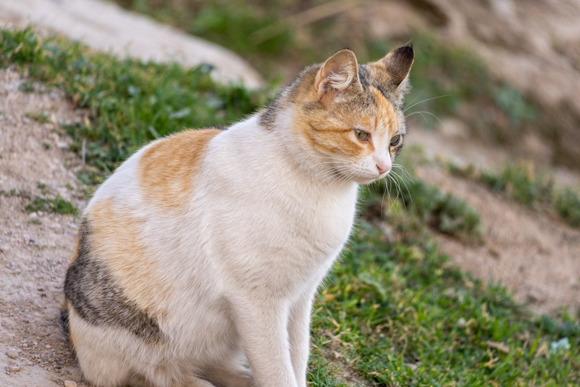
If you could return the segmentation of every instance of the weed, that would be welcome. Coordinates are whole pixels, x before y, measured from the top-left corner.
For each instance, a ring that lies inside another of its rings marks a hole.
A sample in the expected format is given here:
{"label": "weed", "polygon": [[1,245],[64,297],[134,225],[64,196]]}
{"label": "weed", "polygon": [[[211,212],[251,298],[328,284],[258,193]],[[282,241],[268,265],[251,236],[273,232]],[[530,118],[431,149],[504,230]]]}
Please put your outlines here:
{"label": "weed", "polygon": [[35,88],[34,87],[34,82],[32,81],[25,81],[19,86],[19,90],[25,92],[25,93],[29,93],[34,92]]}
{"label": "weed", "polygon": [[[464,202],[448,194],[443,193],[436,186],[430,186],[421,180],[414,178],[410,181],[402,182],[384,181],[376,185],[372,190],[374,194],[372,198],[367,199],[374,209],[380,211],[393,205],[393,200],[400,200],[401,204],[417,221],[428,225],[434,230],[466,240],[478,241],[481,237],[481,223],[478,213]],[[385,204],[382,200],[382,196],[386,191],[391,201]]]}
{"label": "weed", "polygon": [[570,189],[566,189],[557,193],[556,192],[554,206],[557,211],[562,218],[569,224],[574,227],[580,227],[580,194],[575,192]]}
{"label": "weed", "polygon": [[49,191],[48,186],[47,188],[46,184],[39,182],[36,183],[37,188],[41,190],[42,194],[47,195]]}
{"label": "weed", "polygon": [[553,184],[551,180],[547,179],[541,174],[535,173],[531,163],[522,162],[518,164],[505,166],[500,175],[486,172],[482,172],[481,177],[481,181],[495,191],[505,192],[519,202],[530,207],[534,207],[542,203],[550,203],[552,196]]}
{"label": "weed", "polygon": [[49,121],[49,117],[47,113],[45,112],[42,112],[38,113],[26,113],[25,116],[36,121],[40,123],[48,123]]}
{"label": "weed", "polygon": [[71,203],[62,198],[59,194],[54,198],[36,196],[30,203],[26,205],[24,209],[29,213],[41,211],[46,212],[50,212],[63,215],[76,215],[78,212],[77,208]]}
{"label": "weed", "polygon": [[451,163],[447,163],[447,168],[453,175],[483,183],[494,191],[505,195],[530,208],[538,210],[542,209],[550,211],[556,211],[562,219],[572,227],[580,227],[580,193],[576,192],[571,189],[556,189],[552,181],[543,174],[535,172],[532,164],[528,162],[521,162],[517,164],[505,166],[499,174],[491,171],[482,171],[471,165],[459,167]]}
{"label": "weed", "polygon": [[498,105],[509,118],[510,122],[512,128],[517,128],[524,122],[533,122],[537,117],[536,109],[527,101],[523,97],[519,91],[509,85],[505,85],[496,91],[496,95],[495,99]]}
{"label": "weed", "polygon": [[9,197],[17,197],[26,199],[30,199],[30,194],[27,190],[23,190],[12,189],[8,191],[2,190],[0,190],[0,196]]}

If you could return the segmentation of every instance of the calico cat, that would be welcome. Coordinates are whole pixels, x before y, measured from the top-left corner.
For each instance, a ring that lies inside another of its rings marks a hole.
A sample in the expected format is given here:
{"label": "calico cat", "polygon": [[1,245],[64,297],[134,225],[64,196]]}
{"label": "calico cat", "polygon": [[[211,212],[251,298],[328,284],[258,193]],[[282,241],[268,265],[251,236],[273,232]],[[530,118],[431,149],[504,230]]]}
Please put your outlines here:
{"label": "calico cat", "polygon": [[[185,131],[150,143],[125,161],[97,191],[83,214],[76,253],[66,275],[62,319],[86,380],[96,386],[137,385],[211,387],[305,387],[309,348],[309,328],[311,308],[317,288],[344,246],[353,225],[359,184],[368,184],[387,175],[404,142],[406,130],[402,107],[414,54],[412,47],[402,46],[379,61],[360,66],[352,50],[341,50],[321,64],[308,67],[270,106],[225,130],[213,129]],[[242,365],[247,360],[250,370]]]}

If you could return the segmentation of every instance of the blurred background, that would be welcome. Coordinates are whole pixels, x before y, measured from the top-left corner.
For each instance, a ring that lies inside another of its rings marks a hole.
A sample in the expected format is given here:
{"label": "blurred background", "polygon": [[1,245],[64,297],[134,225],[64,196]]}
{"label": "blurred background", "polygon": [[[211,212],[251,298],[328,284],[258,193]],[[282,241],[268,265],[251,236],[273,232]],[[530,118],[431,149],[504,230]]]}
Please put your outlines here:
{"label": "blurred background", "polygon": [[543,165],[547,163],[575,168],[580,162],[580,2],[573,0],[471,0],[356,1],[352,0],[324,1],[306,0],[242,1],[160,0],[117,0],[118,4],[127,9],[148,15],[159,21],[219,44],[236,52],[254,66],[267,81],[282,84],[290,80],[306,65],[323,61],[339,49],[349,48],[355,51],[361,63],[378,59],[396,45],[412,42],[416,50],[416,60],[410,77],[414,89],[407,101],[424,101],[415,109],[431,113],[412,117],[414,123],[441,131],[444,135],[470,141],[475,137],[491,145],[510,149],[510,156],[523,156],[531,158]]}
{"label": "blurred background", "polygon": [[[6,342],[28,354],[29,361],[52,366],[48,381],[66,365],[72,379],[83,382],[53,320],[62,298],[61,282],[73,247],[80,213],[96,188],[129,156],[146,143],[185,129],[231,124],[265,106],[304,66],[322,62],[339,49],[352,48],[361,63],[378,60],[398,45],[413,43],[415,59],[410,76],[412,89],[405,101],[409,138],[388,180],[361,189],[359,220],[348,245],[316,301],[312,329],[313,344],[309,378],[310,386],[382,385],[493,386],[572,386],[580,383],[580,0],[40,0],[0,0],[0,216],[0,263],[8,268],[0,276],[0,316],[10,335],[0,336],[0,355]],[[38,336],[60,351],[47,358]],[[15,383],[0,373],[0,384],[30,386],[32,382]],[[26,291],[11,292],[13,285]]]}

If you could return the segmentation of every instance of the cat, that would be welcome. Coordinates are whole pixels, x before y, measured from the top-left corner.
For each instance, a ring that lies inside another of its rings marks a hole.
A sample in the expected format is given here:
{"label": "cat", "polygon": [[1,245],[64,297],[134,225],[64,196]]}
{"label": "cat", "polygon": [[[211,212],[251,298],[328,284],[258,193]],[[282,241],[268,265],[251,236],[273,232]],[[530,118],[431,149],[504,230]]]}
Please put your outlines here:
{"label": "cat", "polygon": [[226,129],[189,130],[149,143],[124,162],[99,188],[83,213],[76,251],[67,272],[64,286],[65,302],[61,318],[85,379],[95,386],[149,385],[159,387],[179,386],[204,387],[305,387],[308,361],[310,312],[316,291],[349,237],[355,217],[358,187],[385,177],[404,142],[406,130],[402,104],[414,55],[413,47],[401,46],[378,61],[360,66],[353,51],[341,50],[322,63],[307,68],[268,107]]}

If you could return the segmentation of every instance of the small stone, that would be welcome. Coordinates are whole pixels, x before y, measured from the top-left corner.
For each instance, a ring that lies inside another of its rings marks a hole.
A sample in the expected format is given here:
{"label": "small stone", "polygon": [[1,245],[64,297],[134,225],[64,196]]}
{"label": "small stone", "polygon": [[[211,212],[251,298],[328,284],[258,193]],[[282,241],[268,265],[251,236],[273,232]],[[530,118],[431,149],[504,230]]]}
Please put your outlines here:
{"label": "small stone", "polygon": [[29,214],[30,219],[31,218],[35,218],[37,217],[37,213],[35,212],[33,212]]}
{"label": "small stone", "polygon": [[446,297],[453,299],[456,297],[456,293],[455,289],[451,288],[447,288],[443,293]]}
{"label": "small stone", "polygon": [[465,328],[467,324],[465,318],[460,318],[457,323],[457,326],[460,328]]}
{"label": "small stone", "polygon": [[51,345],[46,345],[45,348],[47,349],[51,349],[52,348]]}
{"label": "small stone", "polygon": [[20,366],[12,366],[11,368],[10,366],[10,371],[13,372],[18,372],[22,369],[21,368]]}
{"label": "small stone", "polygon": [[16,359],[18,355],[17,354],[16,352],[10,351],[6,353],[7,356],[12,359]]}
{"label": "small stone", "polygon": [[64,387],[77,387],[77,383],[73,381],[71,381],[65,380],[64,383]]}

